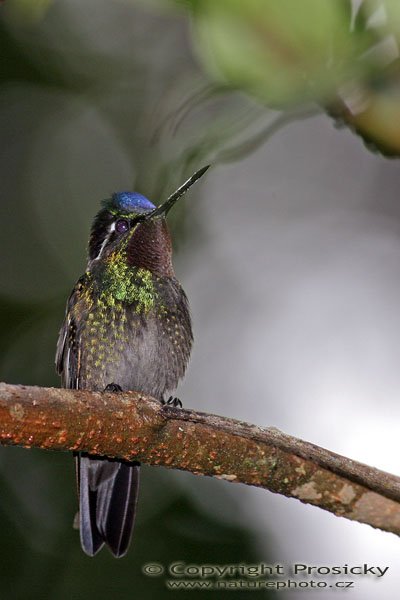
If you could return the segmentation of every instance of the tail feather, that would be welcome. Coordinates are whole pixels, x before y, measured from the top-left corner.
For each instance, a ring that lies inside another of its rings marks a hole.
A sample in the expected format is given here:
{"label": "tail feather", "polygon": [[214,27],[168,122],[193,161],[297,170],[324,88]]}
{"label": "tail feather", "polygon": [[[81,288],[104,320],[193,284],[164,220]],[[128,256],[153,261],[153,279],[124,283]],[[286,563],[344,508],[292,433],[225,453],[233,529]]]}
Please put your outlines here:
{"label": "tail feather", "polygon": [[137,500],[138,496],[140,467],[139,463],[125,463],[104,459],[94,459],[87,455],[82,455],[77,456],[80,505],[80,533],[82,548],[88,555],[93,556],[101,549],[105,542],[115,557],[121,557],[127,552],[130,541],[135,518]]}
{"label": "tail feather", "polygon": [[[125,555],[128,549],[134,524],[138,494],[139,486],[140,468],[139,464],[133,465],[122,464],[115,478],[112,488],[110,502],[105,525],[105,539],[113,554],[118,557]],[[130,490],[128,494],[124,490]]]}
{"label": "tail feather", "polygon": [[98,530],[96,524],[96,495],[90,488],[89,482],[90,476],[90,467],[89,458],[78,454],[76,457],[77,475],[79,490],[79,524],[81,544],[83,551],[90,556],[94,556],[103,546],[105,541]]}

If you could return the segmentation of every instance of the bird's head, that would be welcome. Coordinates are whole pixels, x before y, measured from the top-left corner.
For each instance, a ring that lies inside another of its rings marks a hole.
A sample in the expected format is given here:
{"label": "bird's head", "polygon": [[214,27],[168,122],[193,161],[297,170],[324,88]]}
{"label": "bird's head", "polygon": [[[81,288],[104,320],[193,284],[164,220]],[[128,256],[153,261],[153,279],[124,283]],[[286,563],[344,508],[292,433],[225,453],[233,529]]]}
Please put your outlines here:
{"label": "bird's head", "polygon": [[199,170],[172,194],[164,203],[157,207],[144,196],[138,193],[126,191],[114,193],[111,198],[103,201],[103,207],[96,216],[93,223],[89,243],[89,264],[94,267],[96,263],[107,261],[113,255],[123,252],[128,266],[146,269],[159,276],[173,276],[172,257],[172,244],[165,217],[174,204],[189,188],[196,181],[205,173],[209,166]]}

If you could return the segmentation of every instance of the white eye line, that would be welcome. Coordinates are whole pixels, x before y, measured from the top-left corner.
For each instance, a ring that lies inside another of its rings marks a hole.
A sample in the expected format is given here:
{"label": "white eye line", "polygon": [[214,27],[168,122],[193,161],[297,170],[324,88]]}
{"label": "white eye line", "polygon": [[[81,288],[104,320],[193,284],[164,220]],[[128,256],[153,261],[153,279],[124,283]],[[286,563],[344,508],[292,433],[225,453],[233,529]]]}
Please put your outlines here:
{"label": "white eye line", "polygon": [[111,235],[115,230],[115,221],[113,221],[110,225],[108,229],[108,232],[102,244],[98,254],[93,260],[98,260],[100,259],[105,248],[109,240]]}
{"label": "white eye line", "polygon": [[[124,217],[119,217],[109,225],[108,231],[106,236],[101,246],[98,255],[92,260],[99,260],[101,257],[106,246],[109,241],[112,234],[116,229],[116,222],[122,218]],[[127,223],[129,224],[129,220],[130,219],[126,218]]]}

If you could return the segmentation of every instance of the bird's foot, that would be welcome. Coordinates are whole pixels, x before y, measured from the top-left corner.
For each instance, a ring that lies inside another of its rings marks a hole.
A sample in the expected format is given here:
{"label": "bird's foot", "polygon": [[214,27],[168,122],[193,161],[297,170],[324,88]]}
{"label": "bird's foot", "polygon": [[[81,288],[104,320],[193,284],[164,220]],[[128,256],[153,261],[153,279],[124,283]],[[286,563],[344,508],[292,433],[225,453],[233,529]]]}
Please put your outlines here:
{"label": "bird's foot", "polygon": [[105,387],[104,392],[121,392],[123,391],[121,387],[117,384],[113,383],[110,383]]}
{"label": "bird's foot", "polygon": [[180,399],[176,397],[171,396],[165,401],[166,400],[162,400],[162,404],[165,405],[182,408],[182,403]]}

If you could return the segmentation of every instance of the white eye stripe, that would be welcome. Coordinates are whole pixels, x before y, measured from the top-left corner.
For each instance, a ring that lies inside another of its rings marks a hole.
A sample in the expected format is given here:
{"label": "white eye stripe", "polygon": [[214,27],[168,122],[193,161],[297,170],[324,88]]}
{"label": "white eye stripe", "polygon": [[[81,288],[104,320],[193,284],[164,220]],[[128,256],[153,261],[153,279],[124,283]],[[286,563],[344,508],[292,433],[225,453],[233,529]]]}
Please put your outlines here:
{"label": "white eye stripe", "polygon": [[113,221],[110,225],[106,236],[101,246],[98,255],[93,259],[95,260],[99,260],[112,234],[115,230],[115,221]]}

